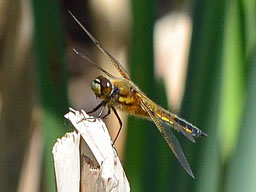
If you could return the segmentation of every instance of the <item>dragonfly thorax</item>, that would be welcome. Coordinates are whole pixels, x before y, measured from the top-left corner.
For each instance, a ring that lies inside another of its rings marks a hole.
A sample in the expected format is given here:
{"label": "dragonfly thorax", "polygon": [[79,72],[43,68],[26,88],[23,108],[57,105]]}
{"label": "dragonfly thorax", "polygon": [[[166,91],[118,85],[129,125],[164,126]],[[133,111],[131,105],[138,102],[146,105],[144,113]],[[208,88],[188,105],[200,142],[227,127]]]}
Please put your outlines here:
{"label": "dragonfly thorax", "polygon": [[106,77],[100,76],[98,77],[94,80],[92,81],[91,86],[91,87],[95,94],[97,98],[104,99],[105,99],[111,95],[113,91],[113,89],[114,89],[112,84]]}

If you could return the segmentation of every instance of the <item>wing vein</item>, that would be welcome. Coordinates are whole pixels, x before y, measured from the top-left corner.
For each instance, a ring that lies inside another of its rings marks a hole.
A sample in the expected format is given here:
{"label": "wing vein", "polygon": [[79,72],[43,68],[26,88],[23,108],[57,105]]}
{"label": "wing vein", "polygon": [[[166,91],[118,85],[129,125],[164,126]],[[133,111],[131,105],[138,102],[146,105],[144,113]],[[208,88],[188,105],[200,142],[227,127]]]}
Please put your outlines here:
{"label": "wing vein", "polygon": [[130,78],[128,74],[125,70],[124,68],[115,57],[110,54],[106,49],[102,47],[99,41],[87,30],[77,18],[73,15],[71,11],[68,11],[69,13],[77,23],[82,29],[90,38],[100,51],[107,57],[108,57],[115,67],[119,72],[125,79],[130,80]]}

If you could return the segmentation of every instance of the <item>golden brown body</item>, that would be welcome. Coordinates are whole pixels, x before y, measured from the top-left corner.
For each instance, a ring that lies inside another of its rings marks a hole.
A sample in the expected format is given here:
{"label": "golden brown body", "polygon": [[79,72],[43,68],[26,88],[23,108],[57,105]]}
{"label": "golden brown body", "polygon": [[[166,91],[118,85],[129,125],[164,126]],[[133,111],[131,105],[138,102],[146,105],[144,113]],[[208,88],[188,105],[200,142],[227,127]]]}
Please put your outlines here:
{"label": "golden brown body", "polygon": [[110,79],[110,81],[119,92],[113,97],[112,97],[108,103],[108,105],[113,106],[129,114],[146,118],[152,120],[150,116],[146,110],[145,110],[141,104],[143,102],[153,113],[158,118],[162,121],[173,126],[178,131],[180,131],[193,142],[195,142],[193,138],[189,134],[195,134],[192,136],[201,136],[202,132],[197,128],[191,124],[182,119],[166,110],[161,107],[153,101],[140,91],[138,87],[132,82],[128,80],[124,79]]}
{"label": "golden brown body", "polygon": [[146,117],[150,118],[149,114],[142,108],[141,104],[142,100],[143,100],[148,107],[160,118],[164,121],[170,122],[170,113],[162,108],[150,99],[144,94],[139,89],[136,85],[130,81],[128,81],[124,79],[113,79],[115,80],[110,80],[116,88],[117,88],[121,91],[113,98],[112,98],[109,104],[114,106],[123,111],[128,113],[128,114],[141,116],[142,117]]}
{"label": "golden brown body", "polygon": [[144,117],[148,117],[148,114],[140,107],[141,98],[137,91],[134,87],[129,81],[122,79],[116,79],[111,81],[115,87],[119,89],[120,91],[115,97],[110,99],[109,105],[112,105],[123,111],[133,115],[139,115]]}

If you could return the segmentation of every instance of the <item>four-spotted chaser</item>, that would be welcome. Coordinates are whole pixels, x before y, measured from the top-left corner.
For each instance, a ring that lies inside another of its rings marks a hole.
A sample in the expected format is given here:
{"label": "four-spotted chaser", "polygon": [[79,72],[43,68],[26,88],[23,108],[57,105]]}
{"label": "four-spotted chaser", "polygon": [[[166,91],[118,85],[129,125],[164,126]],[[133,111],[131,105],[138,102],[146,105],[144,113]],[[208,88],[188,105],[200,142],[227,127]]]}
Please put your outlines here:
{"label": "four-spotted chaser", "polygon": [[[194,177],[189,164],[177,139],[172,132],[170,126],[174,128],[176,131],[180,132],[195,144],[195,137],[207,137],[207,134],[202,131],[198,128],[177,116],[162,108],[146,96],[132,81],[122,65],[105,49],[101,45],[99,41],[95,39],[93,35],[87,30],[73,14],[69,12],[74,19],[83,30],[90,38],[97,47],[111,62],[118,71],[122,77],[119,79],[97,65],[87,57],[74,49],[75,52],[83,58],[87,60],[104,73],[108,77],[100,76],[91,82],[91,87],[97,97],[103,101],[91,111],[89,113],[95,112],[100,109],[98,116],[104,118],[110,114],[111,110],[113,111],[119,121],[120,127],[114,142],[119,134],[122,126],[122,122],[116,110],[117,109],[121,110],[129,114],[146,118],[153,121],[175,155],[181,165],[192,178]],[[106,106],[108,109],[106,115],[102,115]]]}

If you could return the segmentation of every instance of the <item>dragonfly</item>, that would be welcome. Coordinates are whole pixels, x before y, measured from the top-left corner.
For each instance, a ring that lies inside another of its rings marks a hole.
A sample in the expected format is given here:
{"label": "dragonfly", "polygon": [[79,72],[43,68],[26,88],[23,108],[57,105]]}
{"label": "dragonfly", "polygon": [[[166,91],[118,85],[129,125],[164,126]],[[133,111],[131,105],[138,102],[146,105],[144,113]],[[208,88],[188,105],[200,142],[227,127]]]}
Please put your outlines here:
{"label": "dragonfly", "polygon": [[[173,133],[172,128],[177,131],[182,133],[187,138],[195,144],[195,137],[207,137],[208,135],[198,128],[185,120],[166,110],[147,97],[132,80],[120,62],[105,49],[100,43],[81,23],[69,10],[69,13],[80,27],[89,37],[96,46],[111,62],[120,74],[120,78],[114,76],[100,67],[86,56],[74,49],[75,53],[79,55],[84,59],[85,59],[105,74],[107,76],[99,76],[91,82],[91,87],[97,98],[101,99],[101,102],[93,110],[87,113],[92,113],[100,110],[97,117],[105,118],[113,111],[119,122],[120,127],[116,136],[113,142],[114,144],[120,132],[122,127],[122,121],[118,114],[116,109],[123,111],[129,114],[148,119],[154,122],[156,126],[171,149],[178,161],[188,174],[193,178],[195,178],[178,140]],[[103,116],[103,112],[107,106],[108,112]]]}

